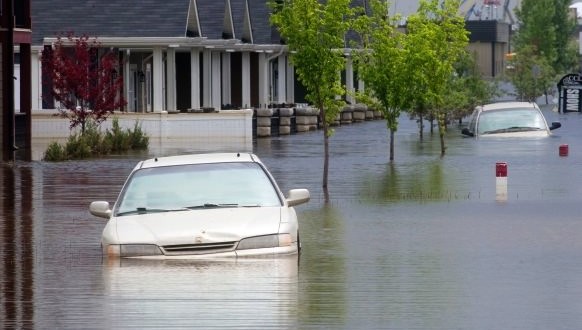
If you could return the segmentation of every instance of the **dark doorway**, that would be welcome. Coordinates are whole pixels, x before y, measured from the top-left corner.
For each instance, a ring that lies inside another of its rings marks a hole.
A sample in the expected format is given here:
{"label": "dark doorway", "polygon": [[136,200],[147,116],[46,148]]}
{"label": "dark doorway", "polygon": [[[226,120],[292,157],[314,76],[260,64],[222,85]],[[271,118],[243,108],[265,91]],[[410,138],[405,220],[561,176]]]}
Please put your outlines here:
{"label": "dark doorway", "polygon": [[231,57],[230,61],[231,67],[231,105],[238,107],[243,107],[242,100],[242,53],[238,52],[233,52],[235,53],[231,53]]}
{"label": "dark doorway", "polygon": [[176,55],[176,99],[177,110],[185,110],[191,108],[191,72],[190,53],[177,52]]}

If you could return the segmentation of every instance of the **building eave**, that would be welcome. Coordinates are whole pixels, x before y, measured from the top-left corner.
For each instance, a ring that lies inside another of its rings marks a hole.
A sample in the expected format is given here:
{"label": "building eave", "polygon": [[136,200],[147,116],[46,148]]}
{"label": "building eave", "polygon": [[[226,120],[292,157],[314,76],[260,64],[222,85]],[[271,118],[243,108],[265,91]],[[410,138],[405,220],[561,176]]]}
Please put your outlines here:
{"label": "building eave", "polygon": [[[237,39],[208,39],[204,37],[162,37],[158,38],[148,37],[97,37],[97,42],[103,47],[110,47],[124,49],[151,49],[159,47],[165,48],[184,49],[198,48],[213,49],[225,51],[273,52],[277,52],[287,48],[285,45],[270,44],[256,44],[244,43]],[[43,39],[43,45],[51,45],[57,42],[58,39],[54,37],[47,37]],[[69,44],[68,40],[64,40],[65,45]]]}

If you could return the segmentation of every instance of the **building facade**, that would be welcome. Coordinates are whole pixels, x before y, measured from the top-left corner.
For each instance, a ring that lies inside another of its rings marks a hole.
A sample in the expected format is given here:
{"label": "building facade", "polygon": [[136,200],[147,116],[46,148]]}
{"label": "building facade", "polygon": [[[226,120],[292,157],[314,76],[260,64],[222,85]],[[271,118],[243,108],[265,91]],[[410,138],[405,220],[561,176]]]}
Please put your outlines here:
{"label": "building facade", "polygon": [[304,91],[295,78],[293,68],[290,64],[287,51],[275,29],[269,23],[270,12],[265,0],[230,0],[219,2],[208,0],[123,0],[85,1],[60,0],[49,2],[36,2],[33,8],[33,19],[35,23],[33,54],[32,109],[50,109],[56,107],[48,97],[49,91],[42,81],[41,57],[43,49],[55,42],[57,35],[66,33],[96,37],[101,46],[114,49],[118,52],[121,65],[119,70],[124,79],[124,96],[127,101],[124,111],[133,112],[183,111],[191,109],[212,108],[216,109],[249,108],[264,108],[271,104],[304,103]]}
{"label": "building facade", "polygon": [[[124,78],[124,98],[128,101],[123,111],[134,112],[186,111],[194,109],[212,108],[217,110],[237,108],[265,108],[273,104],[286,104],[305,103],[305,91],[294,75],[288,52],[275,28],[269,22],[270,10],[265,0],[227,0],[223,1],[203,0],[112,0],[92,1],[57,0],[35,2],[32,8],[32,18],[35,28],[32,33],[32,110],[53,109],[57,106],[49,98],[50,90],[42,80],[41,58],[43,49],[56,41],[56,37],[67,33],[95,37],[102,47],[113,49],[119,54],[120,64],[119,72]],[[498,76],[505,66],[503,54],[509,51],[509,25],[495,20],[469,22],[468,29],[473,29],[470,49],[479,53],[481,71],[487,76]],[[352,91],[364,88],[363,83],[357,80],[348,54],[342,78],[348,91],[347,104],[354,103]],[[483,34],[483,27],[490,28]]]}

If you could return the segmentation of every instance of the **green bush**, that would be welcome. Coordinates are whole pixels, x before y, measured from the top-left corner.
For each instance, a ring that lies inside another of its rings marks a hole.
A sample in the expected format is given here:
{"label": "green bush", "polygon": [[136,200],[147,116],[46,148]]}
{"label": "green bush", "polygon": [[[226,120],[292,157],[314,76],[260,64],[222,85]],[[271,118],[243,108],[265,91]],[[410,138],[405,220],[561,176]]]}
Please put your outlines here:
{"label": "green bush", "polygon": [[67,159],[82,159],[90,157],[92,154],[92,148],[87,144],[85,139],[83,139],[83,135],[73,134],[68,139],[65,146],[65,152],[67,156]]}
{"label": "green bush", "polygon": [[106,143],[105,143],[102,135],[97,125],[92,123],[86,125],[85,130],[81,136],[82,141],[91,148],[91,154],[96,155],[104,155],[110,153],[110,146]]}
{"label": "green bush", "polygon": [[98,126],[93,123],[87,124],[82,134],[74,134],[70,136],[64,146],[54,142],[50,144],[45,153],[43,159],[47,161],[61,161],[73,159],[83,159],[95,156],[106,155],[115,152],[124,152],[132,149],[139,150],[147,149],[149,142],[149,138],[142,130],[137,120],[133,129],[122,130],[116,117],[112,123],[112,130],[106,130],[104,135],[100,130]]}
{"label": "green bush", "polygon": [[66,156],[64,148],[58,143],[57,142],[53,142],[51,143],[50,143],[43,157],[44,160],[49,161],[63,161],[67,159]]}
{"label": "green bush", "polygon": [[112,124],[112,129],[106,131],[105,138],[111,146],[113,152],[127,151],[131,149],[131,143],[129,131],[123,131],[119,125],[117,118],[114,118]]}
{"label": "green bush", "polygon": [[147,149],[147,148],[149,144],[149,137],[142,131],[141,126],[136,120],[133,131],[129,131],[131,148],[135,150],[142,150]]}

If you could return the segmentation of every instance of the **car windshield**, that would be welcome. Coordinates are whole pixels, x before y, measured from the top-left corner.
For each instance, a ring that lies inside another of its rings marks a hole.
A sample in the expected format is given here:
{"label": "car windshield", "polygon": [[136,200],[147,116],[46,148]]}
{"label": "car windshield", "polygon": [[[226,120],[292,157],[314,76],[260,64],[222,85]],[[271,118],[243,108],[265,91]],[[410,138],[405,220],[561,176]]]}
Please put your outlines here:
{"label": "car windshield", "polygon": [[540,112],[535,109],[518,109],[504,110],[497,110],[483,111],[480,115],[478,121],[478,134],[489,134],[513,132],[537,130],[546,130],[546,124]]}
{"label": "car windshield", "polygon": [[138,213],[161,212],[207,208],[234,207],[281,206],[281,201],[273,184],[268,176],[260,165],[256,163],[228,163],[220,163],[185,165],[148,168],[136,171],[129,180],[122,193],[116,212],[118,216]]}

